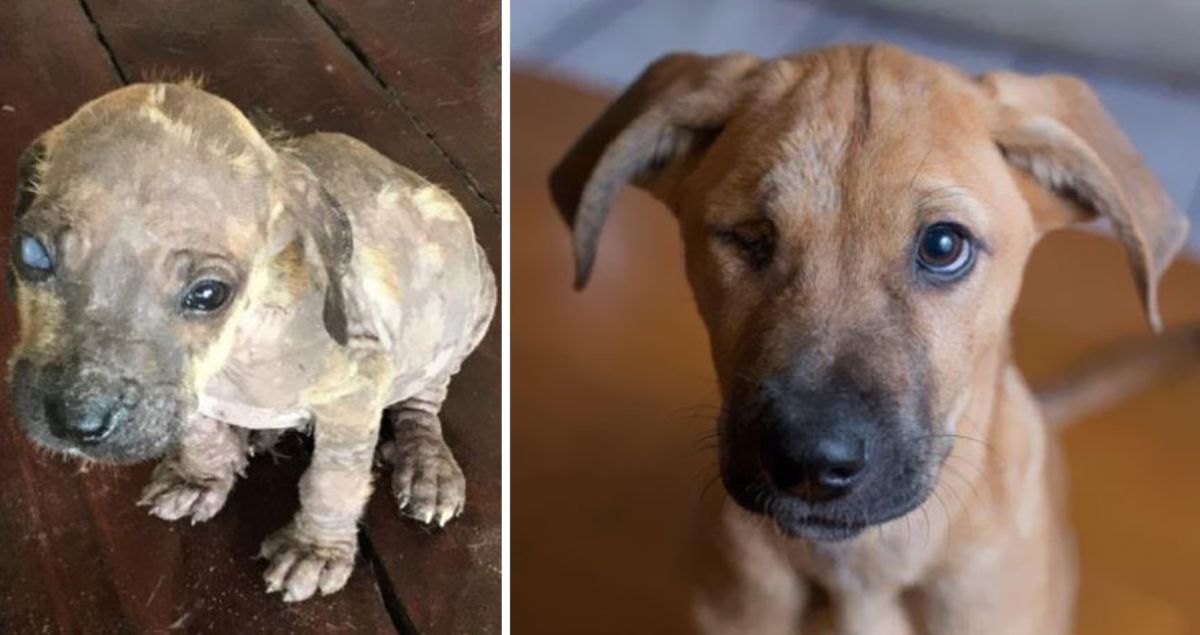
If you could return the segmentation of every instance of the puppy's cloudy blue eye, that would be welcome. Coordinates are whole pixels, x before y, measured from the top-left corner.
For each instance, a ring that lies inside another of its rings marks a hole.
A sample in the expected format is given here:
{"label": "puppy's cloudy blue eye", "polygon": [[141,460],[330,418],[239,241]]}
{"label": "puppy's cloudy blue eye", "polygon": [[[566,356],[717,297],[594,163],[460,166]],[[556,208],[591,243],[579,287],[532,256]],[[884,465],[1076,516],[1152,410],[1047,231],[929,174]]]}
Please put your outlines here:
{"label": "puppy's cloudy blue eye", "polygon": [[53,271],[53,261],[47,248],[39,239],[27,234],[23,234],[18,238],[17,257],[20,263],[28,273],[47,275]]}
{"label": "puppy's cloudy blue eye", "polygon": [[25,235],[20,238],[20,255],[22,263],[31,268],[42,271],[50,271],[53,267],[50,256],[45,246],[37,239],[31,236]]}
{"label": "puppy's cloudy blue eye", "polygon": [[954,279],[968,271],[974,262],[975,248],[972,237],[966,228],[955,223],[936,223],[926,228],[918,239],[917,252],[917,262],[921,269],[943,279]]}
{"label": "puppy's cloudy blue eye", "polygon": [[216,311],[226,304],[231,294],[229,285],[218,280],[205,279],[195,282],[185,293],[182,302],[183,308],[190,311],[205,313]]}

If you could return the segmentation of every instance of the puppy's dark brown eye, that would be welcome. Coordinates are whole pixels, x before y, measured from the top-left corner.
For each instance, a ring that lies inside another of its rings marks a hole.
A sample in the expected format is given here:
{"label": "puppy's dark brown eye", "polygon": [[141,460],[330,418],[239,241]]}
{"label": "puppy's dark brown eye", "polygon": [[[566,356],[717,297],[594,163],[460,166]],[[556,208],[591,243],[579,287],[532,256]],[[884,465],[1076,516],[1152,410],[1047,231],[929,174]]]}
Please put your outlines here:
{"label": "puppy's dark brown eye", "polygon": [[757,270],[765,267],[770,261],[774,252],[776,237],[776,230],[774,225],[771,221],[764,219],[755,219],[717,230],[715,234],[720,241],[736,248],[743,259],[753,268]]}
{"label": "puppy's dark brown eye", "polygon": [[216,311],[226,304],[231,294],[230,286],[218,280],[206,279],[195,282],[185,293],[182,302],[183,308],[189,311],[201,313],[210,313]]}
{"label": "puppy's dark brown eye", "polygon": [[918,238],[917,251],[917,263],[921,270],[930,275],[945,281],[955,280],[970,270],[975,260],[975,246],[971,235],[966,228],[955,223],[944,222],[927,226]]}

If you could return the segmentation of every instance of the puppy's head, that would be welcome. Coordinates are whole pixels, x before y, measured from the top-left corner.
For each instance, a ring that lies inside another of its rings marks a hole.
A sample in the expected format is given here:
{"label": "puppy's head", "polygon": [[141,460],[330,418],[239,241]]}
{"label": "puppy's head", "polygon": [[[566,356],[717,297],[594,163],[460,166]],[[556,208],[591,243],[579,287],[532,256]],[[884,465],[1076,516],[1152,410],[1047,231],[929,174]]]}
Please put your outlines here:
{"label": "puppy's head", "polygon": [[1042,233],[1073,220],[1101,216],[1111,220],[1129,255],[1147,313],[1157,328],[1154,285],[1184,238],[1185,224],[1086,86],[1067,78],[998,74],[977,78],[889,47],[843,47],[765,63],[748,55],[673,55],[658,61],[604,113],[555,170],[550,183],[557,205],[574,229],[578,287],[587,280],[611,197],[627,180],[647,189],[673,209],[682,228],[689,281],[708,330],[725,406],[720,425],[722,478],[731,496],[744,507],[771,516],[786,532],[819,539],[842,539],[915,509],[928,495],[966,420],[987,420],[1006,355],[1008,324],[1028,255]]}
{"label": "puppy's head", "polygon": [[[130,85],[95,100],[36,141],[23,155],[7,275],[18,306],[20,338],[10,363],[17,415],[30,436],[45,447],[96,460],[126,463],[159,455],[177,439],[186,420],[195,411],[197,394],[230,354],[235,327],[253,299],[268,301],[282,315],[314,289],[335,287],[339,245],[348,257],[348,233],[329,221],[319,189],[306,169],[272,149],[233,105],[194,87],[170,84]],[[332,333],[343,334],[335,311],[328,311]]]}

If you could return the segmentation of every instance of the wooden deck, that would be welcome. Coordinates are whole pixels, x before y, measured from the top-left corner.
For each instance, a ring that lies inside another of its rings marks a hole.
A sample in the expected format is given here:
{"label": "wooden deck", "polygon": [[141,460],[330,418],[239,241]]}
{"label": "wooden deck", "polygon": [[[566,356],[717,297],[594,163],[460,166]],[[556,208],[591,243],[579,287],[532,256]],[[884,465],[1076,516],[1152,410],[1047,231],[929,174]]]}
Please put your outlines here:
{"label": "wooden deck", "polygon": [[[468,478],[466,514],[439,532],[401,520],[382,478],[362,526],[360,563],[347,587],[337,595],[290,606],[264,593],[261,562],[252,559],[263,536],[285,523],[296,507],[296,484],[306,462],[303,442],[290,443],[287,460],[256,459],[219,516],[203,525],[167,524],[133,506],[152,466],[80,469],[32,449],[12,420],[7,385],[0,386],[0,633],[499,633],[501,572],[500,325],[499,321],[455,381],[443,417],[448,439]],[[332,130],[355,135],[446,188],[467,208],[494,269],[500,271],[500,6],[498,0],[456,0],[434,3],[334,0],[294,0],[164,3],[153,0],[25,0],[0,3],[0,168],[0,192],[13,192],[17,154],[37,135],[88,100],[128,82],[190,73],[204,75],[207,87],[249,111],[262,109],[293,131]],[[14,340],[15,310],[6,300],[0,306],[0,357],[7,358]],[[6,251],[11,217],[0,213],[0,232]]]}

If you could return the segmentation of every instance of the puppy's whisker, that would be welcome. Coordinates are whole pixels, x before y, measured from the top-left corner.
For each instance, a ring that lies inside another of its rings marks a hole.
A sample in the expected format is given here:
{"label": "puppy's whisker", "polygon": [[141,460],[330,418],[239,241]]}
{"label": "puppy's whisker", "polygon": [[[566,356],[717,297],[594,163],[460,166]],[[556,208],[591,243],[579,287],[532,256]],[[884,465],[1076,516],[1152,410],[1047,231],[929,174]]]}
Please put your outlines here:
{"label": "puppy's whisker", "polygon": [[948,476],[952,476],[958,481],[966,485],[971,491],[973,500],[981,504],[987,503],[981,495],[971,480],[965,477],[950,465],[945,465],[942,472]]}

